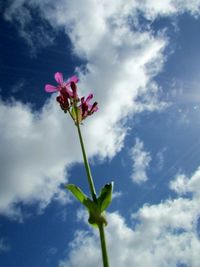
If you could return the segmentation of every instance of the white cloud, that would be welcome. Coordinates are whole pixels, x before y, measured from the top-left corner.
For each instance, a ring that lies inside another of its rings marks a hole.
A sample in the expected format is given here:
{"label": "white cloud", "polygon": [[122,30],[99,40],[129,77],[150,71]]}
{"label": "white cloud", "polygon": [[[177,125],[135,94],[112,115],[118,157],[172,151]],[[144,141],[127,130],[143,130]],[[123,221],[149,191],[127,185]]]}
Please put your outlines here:
{"label": "white cloud", "polygon": [[[120,267],[130,266],[157,267],[163,266],[168,267],[177,267],[179,263],[189,267],[199,267],[199,253],[200,245],[199,234],[197,231],[197,225],[200,214],[199,208],[200,200],[199,196],[200,188],[200,168],[185,182],[180,184],[180,179],[185,179],[178,176],[173,180],[173,186],[178,193],[187,192],[192,192],[191,198],[184,198],[180,196],[174,199],[168,199],[158,204],[152,205],[145,205],[132,215],[132,227],[128,226],[122,216],[117,213],[108,214],[108,226],[106,229],[108,245],[108,249],[110,258],[111,266]],[[71,245],[71,250],[65,259],[60,263],[60,267],[76,267],[82,261],[83,266],[102,266],[100,256],[100,245],[98,239],[98,234],[97,230],[90,234],[86,231],[77,231],[74,239]],[[85,258],[86,251],[90,252]],[[78,219],[85,218],[83,216]]]}
{"label": "white cloud", "polygon": [[[144,110],[160,110],[166,105],[159,102],[159,87],[151,80],[162,68],[165,61],[164,50],[168,43],[167,37],[161,33],[155,36],[151,30],[142,31],[132,27],[129,19],[135,20],[139,8],[147,16],[153,18],[162,15],[170,15],[185,11],[194,13],[198,11],[199,1],[163,1],[159,4],[149,1],[138,2],[129,0],[107,1],[86,0],[83,5],[80,0],[64,1],[15,0],[8,3],[3,17],[12,22],[17,23],[20,33],[32,47],[37,43],[40,47],[52,42],[52,31],[48,31],[50,24],[54,32],[61,29],[70,37],[73,52],[88,61],[83,69],[75,69],[81,78],[80,87],[83,94],[89,91],[93,92],[100,108],[98,113],[85,124],[84,133],[89,156],[98,156],[104,159],[111,158],[122,148],[127,129],[125,122],[127,118]],[[52,198],[64,199],[63,193],[59,188],[60,184],[66,180],[65,167],[81,160],[80,151],[77,142],[75,130],[61,113],[54,102],[54,96],[47,105],[46,103],[39,114],[32,111],[29,107],[18,102],[11,104],[0,102],[1,115],[0,122],[2,130],[0,134],[1,142],[1,191],[0,211],[5,214],[9,213],[17,215],[20,211],[12,207],[21,200],[25,203],[39,202],[43,206],[47,205]],[[29,27],[34,21],[33,14],[36,10],[40,18],[39,26],[33,32]],[[147,179],[143,172],[142,180]]]}
{"label": "white cloud", "polygon": [[170,188],[178,193],[178,194],[183,195],[186,193],[190,192],[191,193],[196,197],[200,197],[200,166],[195,173],[194,173],[190,179],[184,174],[177,174],[175,180],[171,181],[170,186]]}
{"label": "white cloud", "polygon": [[112,200],[113,199],[121,198],[123,194],[121,191],[115,191],[117,192],[113,192],[112,196]]}
{"label": "white cloud", "polygon": [[171,16],[176,15],[179,13],[189,12],[193,15],[199,15],[200,7],[200,1],[198,0],[191,0],[193,1],[187,0],[167,0],[159,1],[159,4],[157,0],[150,1],[152,0],[145,0],[143,1],[136,1],[138,10],[139,10],[144,13],[144,14],[147,18],[152,20],[159,16]]}
{"label": "white cloud", "polygon": [[[44,107],[40,114],[34,114],[29,107],[18,102],[8,104],[0,102],[0,128],[2,129],[0,133],[0,144],[1,148],[0,157],[1,170],[0,189],[0,212],[5,214],[18,215],[14,211],[13,205],[20,201],[27,203],[40,200],[42,206],[47,205],[52,197],[63,199],[63,193],[59,188],[60,183],[65,182],[64,178],[65,174],[64,170],[65,162],[71,163],[66,152],[67,147],[57,147],[65,141],[65,136],[62,131],[63,129],[56,120],[55,111],[56,106],[51,102]],[[55,138],[61,138],[59,144],[55,142]],[[63,119],[61,114],[61,120]]]}
{"label": "white cloud", "polygon": [[[92,90],[99,105],[99,112],[85,123],[84,129],[86,138],[86,145],[89,156],[98,156],[103,159],[112,157],[122,148],[127,129],[125,123],[126,118],[146,109],[151,110],[163,108],[163,103],[159,103],[158,97],[158,88],[155,84],[151,84],[151,79],[162,67],[164,61],[163,52],[167,42],[164,36],[153,36],[151,32],[132,31],[128,22],[131,7],[130,2],[116,1],[112,3],[87,0],[83,5],[78,0],[74,1],[62,1],[58,3],[53,1],[14,1],[6,10],[5,17],[11,21],[16,19],[20,20],[20,29],[24,30],[26,25],[32,22],[31,8],[39,8],[42,18],[47,20],[55,30],[62,27],[71,39],[74,52],[88,60],[84,70],[77,68],[80,79],[81,93],[85,94]],[[57,106],[53,96],[49,103],[44,105],[43,109],[38,113],[33,112],[29,107],[18,102],[11,105],[1,102],[1,129],[5,129],[1,133],[1,150],[0,154],[2,170],[1,183],[1,200],[0,209],[1,213],[20,213],[16,209],[12,208],[14,204],[20,201],[27,203],[38,202],[43,206],[47,205],[53,197],[63,199],[63,193],[58,186],[65,181],[65,167],[81,160],[80,149],[78,145],[77,138],[73,124],[66,119]],[[144,97],[142,103],[138,99],[139,95]]]}
{"label": "white cloud", "polygon": [[159,151],[158,152],[156,155],[156,163],[155,170],[157,171],[161,171],[163,169],[165,161],[164,158],[164,153],[166,152],[167,148],[165,147]]}
{"label": "white cloud", "polygon": [[136,183],[140,184],[148,180],[147,174],[146,172],[149,167],[149,162],[150,164],[151,158],[150,153],[144,150],[144,145],[142,141],[138,138],[136,138],[135,144],[131,150],[131,158],[133,162],[133,171],[131,177],[132,181]]}
{"label": "white cloud", "polygon": [[[47,22],[42,15],[42,11],[35,1],[18,0],[17,2],[16,0],[6,4],[7,6],[4,13],[4,17],[7,21],[11,22],[17,27],[19,35],[25,40],[30,47],[32,56],[36,56],[38,49],[43,48],[53,43],[55,37],[55,33]],[[34,19],[37,14],[37,23],[34,23]]]}

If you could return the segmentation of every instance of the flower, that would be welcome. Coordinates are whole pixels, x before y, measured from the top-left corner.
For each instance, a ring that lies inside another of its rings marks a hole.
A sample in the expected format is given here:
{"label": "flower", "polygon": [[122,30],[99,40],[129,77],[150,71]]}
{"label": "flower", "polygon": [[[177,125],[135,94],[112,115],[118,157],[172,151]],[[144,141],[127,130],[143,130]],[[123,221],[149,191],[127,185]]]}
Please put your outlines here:
{"label": "flower", "polygon": [[68,93],[69,97],[71,97],[73,96],[73,92],[70,89],[71,82],[72,83],[76,84],[79,80],[78,77],[74,76],[73,76],[66,82],[64,82],[63,78],[63,74],[59,72],[56,72],[54,76],[54,77],[58,84],[57,86],[52,85],[48,84],[45,85],[45,91],[50,93],[53,92],[64,90]]}

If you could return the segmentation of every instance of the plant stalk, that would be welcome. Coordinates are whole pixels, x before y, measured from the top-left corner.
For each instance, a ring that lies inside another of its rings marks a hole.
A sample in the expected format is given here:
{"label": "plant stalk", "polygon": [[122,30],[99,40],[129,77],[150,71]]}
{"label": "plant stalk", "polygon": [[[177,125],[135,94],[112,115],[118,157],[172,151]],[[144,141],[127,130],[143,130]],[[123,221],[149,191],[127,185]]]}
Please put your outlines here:
{"label": "plant stalk", "polygon": [[81,146],[83,158],[84,159],[84,163],[86,171],[88,181],[90,189],[91,194],[94,202],[96,202],[97,199],[96,194],[95,188],[93,180],[91,173],[90,167],[88,162],[85,149],[83,140],[81,132],[79,123],[76,124],[77,127],[79,138]]}
{"label": "plant stalk", "polygon": [[101,243],[102,254],[103,264],[104,267],[109,267],[109,263],[107,251],[106,242],[104,228],[104,224],[102,223],[98,225],[100,237]]}
{"label": "plant stalk", "polygon": [[[91,194],[94,202],[98,201],[97,200],[95,188],[90,168],[86,154],[86,153],[82,136],[79,123],[78,121],[76,124],[78,132],[80,142],[82,151],[83,158],[87,176],[88,181],[90,189]],[[107,251],[105,235],[104,228],[104,224],[102,223],[101,222],[98,226],[99,230],[101,245],[102,254],[103,264],[104,267],[109,267],[109,264]]]}

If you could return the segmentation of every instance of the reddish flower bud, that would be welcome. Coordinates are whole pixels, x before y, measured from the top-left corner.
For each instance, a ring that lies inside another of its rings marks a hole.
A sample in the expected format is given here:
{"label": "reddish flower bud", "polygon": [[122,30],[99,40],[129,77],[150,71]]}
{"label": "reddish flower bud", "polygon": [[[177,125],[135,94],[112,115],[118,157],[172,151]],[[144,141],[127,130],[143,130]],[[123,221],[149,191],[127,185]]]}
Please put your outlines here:
{"label": "reddish flower bud", "polygon": [[98,103],[96,102],[94,102],[91,108],[88,112],[89,116],[90,115],[97,111],[98,109],[98,105],[97,107]]}
{"label": "reddish flower bud", "polygon": [[72,81],[70,85],[73,93],[73,99],[76,100],[78,99],[77,91],[77,87],[74,81]]}
{"label": "reddish flower bud", "polygon": [[94,102],[92,105],[89,103],[93,96],[91,93],[86,99],[85,101],[85,97],[82,97],[81,100],[81,105],[79,107],[81,108],[82,114],[82,120],[86,118],[89,115],[91,115],[98,110],[97,104],[98,106],[97,102]]}
{"label": "reddish flower bud", "polygon": [[60,95],[56,97],[57,103],[58,101],[62,110],[67,111],[69,107],[69,103],[68,98],[69,98],[67,92],[61,91],[60,90]]}

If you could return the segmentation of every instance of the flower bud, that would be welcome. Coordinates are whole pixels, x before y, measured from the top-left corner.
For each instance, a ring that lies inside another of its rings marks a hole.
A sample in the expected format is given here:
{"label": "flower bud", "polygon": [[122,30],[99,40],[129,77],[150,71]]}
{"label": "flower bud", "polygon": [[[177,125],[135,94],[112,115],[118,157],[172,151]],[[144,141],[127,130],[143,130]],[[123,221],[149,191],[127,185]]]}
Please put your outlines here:
{"label": "flower bud", "polygon": [[70,84],[73,94],[73,98],[74,100],[78,100],[77,87],[75,83],[75,82],[72,81]]}

